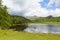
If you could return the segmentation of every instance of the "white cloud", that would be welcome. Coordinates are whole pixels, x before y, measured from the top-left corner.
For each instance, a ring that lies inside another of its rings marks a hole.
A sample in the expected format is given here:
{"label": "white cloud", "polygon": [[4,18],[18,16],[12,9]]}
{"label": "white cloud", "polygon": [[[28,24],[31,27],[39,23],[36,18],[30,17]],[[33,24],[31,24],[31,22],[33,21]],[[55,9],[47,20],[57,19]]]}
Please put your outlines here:
{"label": "white cloud", "polygon": [[[54,16],[60,16],[60,9],[58,8],[54,9],[56,10],[50,10],[50,12],[49,13]],[[50,0],[50,3],[49,1],[48,6],[51,6],[54,2],[56,6],[59,6],[60,4],[60,0]]]}
{"label": "white cloud", "polygon": [[60,4],[60,0],[56,0],[56,3],[59,4]]}
{"label": "white cloud", "polygon": [[53,11],[55,12],[52,12],[56,15],[53,16],[60,16],[60,9],[56,8],[57,9]]}
{"label": "white cloud", "polygon": [[18,11],[21,10],[20,6],[18,4],[14,4],[12,0],[3,0],[3,4],[6,5],[7,5],[8,8],[14,11]]}
{"label": "white cloud", "polygon": [[48,7],[52,5],[55,1],[56,0],[50,0],[48,4]]}
{"label": "white cloud", "polygon": [[60,5],[60,0],[50,0],[48,4],[48,7],[52,5],[54,2],[56,5],[56,6]]}
{"label": "white cloud", "polygon": [[[22,12],[24,16],[34,16],[35,15],[40,16],[44,16],[44,17],[49,15],[58,16],[60,15],[60,9],[55,8],[57,9],[55,10],[50,10],[50,11],[45,8],[42,8],[40,4],[38,3],[44,1],[42,0],[2,0],[5,2],[2,4],[9,6],[7,7],[11,9],[8,10],[16,12]],[[58,0],[50,0],[49,4],[48,2],[48,6],[49,6],[55,2],[56,4],[56,5],[60,3],[60,1]],[[16,14],[20,15],[21,13],[20,14],[18,13]]]}

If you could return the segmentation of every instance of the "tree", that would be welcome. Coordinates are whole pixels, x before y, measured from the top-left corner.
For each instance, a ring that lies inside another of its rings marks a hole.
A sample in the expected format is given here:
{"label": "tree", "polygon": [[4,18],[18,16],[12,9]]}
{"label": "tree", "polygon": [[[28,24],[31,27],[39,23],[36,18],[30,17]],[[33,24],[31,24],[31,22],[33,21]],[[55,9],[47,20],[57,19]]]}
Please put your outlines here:
{"label": "tree", "polygon": [[2,0],[0,0],[0,26],[2,29],[9,28],[10,27],[12,22],[11,23],[11,18],[9,14],[8,15],[7,7],[3,5],[2,4]]}
{"label": "tree", "polygon": [[28,28],[27,22],[29,22],[28,19],[25,18],[20,16],[11,16],[12,18],[13,26],[9,28],[16,30],[17,31],[23,31],[27,26]]}
{"label": "tree", "polygon": [[54,16],[50,15],[46,18],[52,18]]}
{"label": "tree", "polygon": [[7,7],[3,5],[2,4],[2,0],[0,0],[0,28],[3,29],[15,28],[17,31],[23,30],[28,26],[24,23],[27,23],[25,19],[21,17],[15,16],[16,17],[12,17],[12,16],[8,14]]}
{"label": "tree", "polygon": [[1,5],[2,0],[0,0],[0,8],[2,4]]}

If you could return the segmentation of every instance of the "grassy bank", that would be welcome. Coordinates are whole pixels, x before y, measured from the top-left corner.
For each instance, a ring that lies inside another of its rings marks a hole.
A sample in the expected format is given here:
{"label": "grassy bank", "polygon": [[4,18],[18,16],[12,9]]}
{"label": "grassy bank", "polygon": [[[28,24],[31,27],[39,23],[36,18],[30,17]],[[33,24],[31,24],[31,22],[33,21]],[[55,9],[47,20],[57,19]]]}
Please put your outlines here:
{"label": "grassy bank", "polygon": [[9,31],[5,30],[0,30],[0,40],[60,40],[60,35],[58,34],[37,34],[33,33],[21,32],[14,31],[8,30]]}
{"label": "grassy bank", "polygon": [[30,23],[36,23],[47,24],[60,24],[60,17],[50,17],[52,18],[46,17],[40,17],[38,18],[37,18],[33,20],[31,20],[32,22]]}
{"label": "grassy bank", "polygon": [[34,22],[32,23],[27,23],[30,24],[60,24],[60,22]]}

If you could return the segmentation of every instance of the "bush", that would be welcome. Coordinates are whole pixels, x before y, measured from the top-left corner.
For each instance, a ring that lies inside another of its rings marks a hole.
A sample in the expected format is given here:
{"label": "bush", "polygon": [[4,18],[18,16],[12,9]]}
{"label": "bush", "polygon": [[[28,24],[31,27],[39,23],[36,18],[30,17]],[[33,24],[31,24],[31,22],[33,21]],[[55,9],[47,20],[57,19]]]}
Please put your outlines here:
{"label": "bush", "polygon": [[12,27],[9,28],[16,30],[17,31],[22,31],[27,27],[28,27],[27,23],[27,19],[23,17],[19,16],[10,16],[12,17],[12,21],[13,23]]}

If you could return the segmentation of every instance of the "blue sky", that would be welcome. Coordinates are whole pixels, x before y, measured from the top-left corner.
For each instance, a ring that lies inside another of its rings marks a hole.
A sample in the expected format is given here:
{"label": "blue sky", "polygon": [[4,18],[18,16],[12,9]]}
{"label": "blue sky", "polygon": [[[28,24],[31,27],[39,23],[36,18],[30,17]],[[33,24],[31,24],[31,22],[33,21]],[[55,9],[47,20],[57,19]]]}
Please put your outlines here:
{"label": "blue sky", "polygon": [[46,8],[49,2],[49,0],[44,0],[41,2],[40,3],[42,7]]}
{"label": "blue sky", "polygon": [[60,5],[56,6],[55,3],[55,2],[48,7],[48,4],[50,0],[43,0],[42,2],[38,2],[42,5],[40,6],[49,10],[56,10],[54,9],[59,8],[60,10]]}
{"label": "blue sky", "polygon": [[9,9],[8,10],[10,14],[23,16],[35,16],[33,15],[45,17],[51,15],[56,16],[60,16],[60,0],[3,0],[3,5],[6,5]]}

